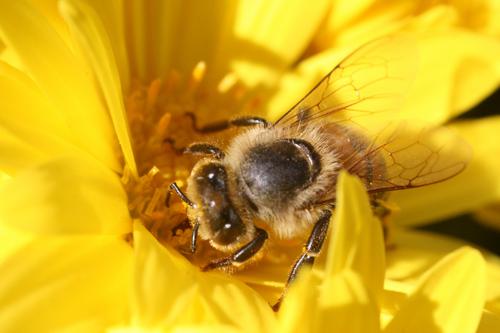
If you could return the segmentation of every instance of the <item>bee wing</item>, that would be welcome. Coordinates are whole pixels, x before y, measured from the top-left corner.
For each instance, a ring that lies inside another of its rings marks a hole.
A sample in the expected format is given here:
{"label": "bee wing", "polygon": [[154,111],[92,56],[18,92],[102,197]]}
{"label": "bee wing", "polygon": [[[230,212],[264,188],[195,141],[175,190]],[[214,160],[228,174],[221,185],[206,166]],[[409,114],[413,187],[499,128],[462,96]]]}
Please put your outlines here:
{"label": "bee wing", "polygon": [[[417,64],[415,42],[406,35],[394,35],[381,38],[365,44],[351,54],[340,63],[329,73],[299,102],[276,121],[273,125],[288,126],[297,126],[304,123],[327,119],[334,122],[341,122],[356,119],[357,123],[362,123],[359,118],[396,109],[400,105],[404,95],[415,75]],[[389,111],[387,117],[391,116]]]}
{"label": "bee wing", "polygon": [[[393,120],[399,116],[396,112],[400,106],[416,72],[417,57],[416,44],[408,35],[394,35],[375,40],[364,45],[355,51],[340,63],[329,73],[299,102],[275,122],[273,126],[287,126],[296,127],[316,121],[334,123],[356,134],[357,147],[344,146],[350,151],[354,149],[354,153],[341,161],[346,170],[360,177],[364,182],[368,192],[374,193],[418,187],[439,182],[455,176],[465,168],[471,154],[469,146],[450,130],[442,128],[428,128],[416,122],[398,123]],[[324,199],[321,203],[333,202],[336,198]]]}
{"label": "bee wing", "polygon": [[344,168],[351,173],[358,175],[364,182],[368,192],[373,193],[413,188],[436,183],[451,178],[464,170],[471,156],[471,147],[450,129],[442,127],[438,128],[424,127],[416,122],[395,124],[388,125],[369,139],[370,143],[363,148],[360,154],[344,161]]}

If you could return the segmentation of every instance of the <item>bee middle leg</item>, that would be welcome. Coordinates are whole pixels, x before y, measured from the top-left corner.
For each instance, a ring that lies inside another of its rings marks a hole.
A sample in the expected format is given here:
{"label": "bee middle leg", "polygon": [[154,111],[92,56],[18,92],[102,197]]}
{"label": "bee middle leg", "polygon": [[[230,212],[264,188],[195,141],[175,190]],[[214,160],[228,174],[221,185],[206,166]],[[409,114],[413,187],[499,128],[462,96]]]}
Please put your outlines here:
{"label": "bee middle leg", "polygon": [[207,271],[219,268],[230,266],[234,264],[243,263],[251,258],[261,249],[268,237],[267,231],[256,227],[257,234],[255,238],[246,244],[229,256],[224,258],[213,261],[208,264],[202,268],[203,271]]}
{"label": "bee middle leg", "polygon": [[315,224],[311,233],[304,247],[304,250],[301,256],[297,259],[290,272],[283,292],[277,303],[272,307],[276,312],[279,308],[283,297],[289,286],[296,278],[300,268],[306,265],[312,265],[319,254],[327,235],[330,219],[333,213],[329,210],[325,210]]}

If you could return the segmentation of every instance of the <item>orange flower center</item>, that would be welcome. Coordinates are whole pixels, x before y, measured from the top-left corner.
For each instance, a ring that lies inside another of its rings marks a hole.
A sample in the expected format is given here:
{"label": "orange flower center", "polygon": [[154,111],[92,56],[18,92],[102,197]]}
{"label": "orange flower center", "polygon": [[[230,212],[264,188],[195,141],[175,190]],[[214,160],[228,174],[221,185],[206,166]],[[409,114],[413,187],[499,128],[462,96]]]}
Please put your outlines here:
{"label": "orange flower center", "polygon": [[132,218],[141,220],[149,231],[162,243],[172,246],[198,264],[207,261],[216,254],[207,242],[199,242],[196,256],[191,256],[189,249],[191,227],[186,215],[186,208],[180,199],[173,193],[169,193],[169,186],[174,182],[185,190],[186,180],[197,159],[191,156],[182,155],[181,149],[194,142],[204,141],[221,143],[226,141],[234,132],[230,130],[212,135],[202,135],[194,130],[192,120],[186,113],[193,113],[200,124],[229,118],[236,112],[255,113],[254,109],[258,106],[258,99],[250,97],[242,85],[236,81],[232,75],[227,75],[218,84],[212,85],[204,81],[205,67],[204,63],[199,63],[192,72],[190,77],[183,77],[176,72],[172,72],[163,80],[158,79],[147,85],[135,83],[126,101],[126,106],[134,149],[134,153],[140,177],[134,180],[126,170],[122,180],[127,191],[129,200],[129,208]]}

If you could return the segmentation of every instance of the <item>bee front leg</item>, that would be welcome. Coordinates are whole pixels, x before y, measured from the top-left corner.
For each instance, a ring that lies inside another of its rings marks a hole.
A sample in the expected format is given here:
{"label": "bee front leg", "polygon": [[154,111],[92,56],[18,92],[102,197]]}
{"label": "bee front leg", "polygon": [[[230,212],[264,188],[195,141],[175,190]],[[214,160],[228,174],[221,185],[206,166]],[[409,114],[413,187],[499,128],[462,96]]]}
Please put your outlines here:
{"label": "bee front leg", "polygon": [[259,125],[266,127],[270,127],[270,123],[266,120],[264,118],[252,116],[242,116],[234,118],[211,123],[201,126],[198,125],[196,115],[191,112],[187,112],[184,114],[191,119],[192,123],[193,130],[199,133],[204,134],[213,133],[225,130],[231,127],[243,127]]}
{"label": "bee front leg", "polygon": [[242,263],[250,259],[261,249],[268,237],[268,235],[266,231],[257,227],[256,230],[257,234],[255,238],[236,251],[228,257],[217,260],[211,262],[207,265],[202,268],[203,271],[207,271],[219,268],[230,266],[234,264]]}
{"label": "bee front leg", "polygon": [[[191,112],[187,112],[184,114],[191,119],[192,125],[192,129],[196,132],[202,134],[208,134],[223,131],[232,127],[246,127],[259,125],[267,128],[272,125],[264,118],[253,116],[242,116],[215,122],[199,126],[195,114]],[[188,153],[199,155],[205,154],[208,155],[212,155],[216,158],[221,159],[223,155],[219,148],[213,146],[205,143],[193,144],[188,147],[177,147],[176,142],[174,138],[168,137],[163,140],[164,143],[168,144],[177,155],[180,155]]]}
{"label": "bee front leg", "polygon": [[194,143],[186,147],[176,147],[174,138],[168,138],[164,140],[164,143],[168,144],[177,155],[189,154],[196,155],[206,155],[211,156],[216,159],[222,159],[224,156],[224,152],[218,147],[208,143]]}
{"label": "bee front leg", "polygon": [[306,265],[312,265],[319,254],[328,232],[329,223],[332,213],[330,210],[325,210],[320,217],[314,226],[312,231],[304,247],[304,250],[301,256],[297,259],[290,272],[283,293],[273,308],[276,312],[279,308],[283,297],[289,286],[296,278],[300,268]]}

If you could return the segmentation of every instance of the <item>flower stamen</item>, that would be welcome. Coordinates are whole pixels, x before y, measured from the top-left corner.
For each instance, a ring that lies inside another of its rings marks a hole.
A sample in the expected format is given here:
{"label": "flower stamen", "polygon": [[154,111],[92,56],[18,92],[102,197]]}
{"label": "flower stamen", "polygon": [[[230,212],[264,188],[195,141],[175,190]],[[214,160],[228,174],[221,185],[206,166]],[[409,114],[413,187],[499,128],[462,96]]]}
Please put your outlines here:
{"label": "flower stamen", "polygon": [[[183,78],[177,71],[172,71],[165,78],[153,80],[148,86],[137,82],[133,83],[131,91],[126,100],[126,107],[139,175],[139,179],[133,179],[128,169],[124,169],[122,180],[128,194],[128,206],[132,218],[141,220],[145,227],[163,244],[169,244],[190,258],[189,243],[191,232],[186,221],[186,208],[176,195],[169,195],[169,185],[175,181],[180,188],[185,187],[188,176],[197,159],[193,157],[180,154],[180,148],[197,141],[213,141],[222,142],[227,140],[231,134],[231,130],[208,136],[195,131],[190,117],[186,116],[186,112],[193,112],[202,123],[219,119],[231,118],[230,111],[255,109],[259,104],[257,98],[250,98],[234,74],[230,73],[224,76],[217,85],[209,85],[205,80],[207,67],[205,62],[198,62],[188,78]],[[214,253],[209,245],[200,242],[196,257],[204,257],[203,253]]]}

